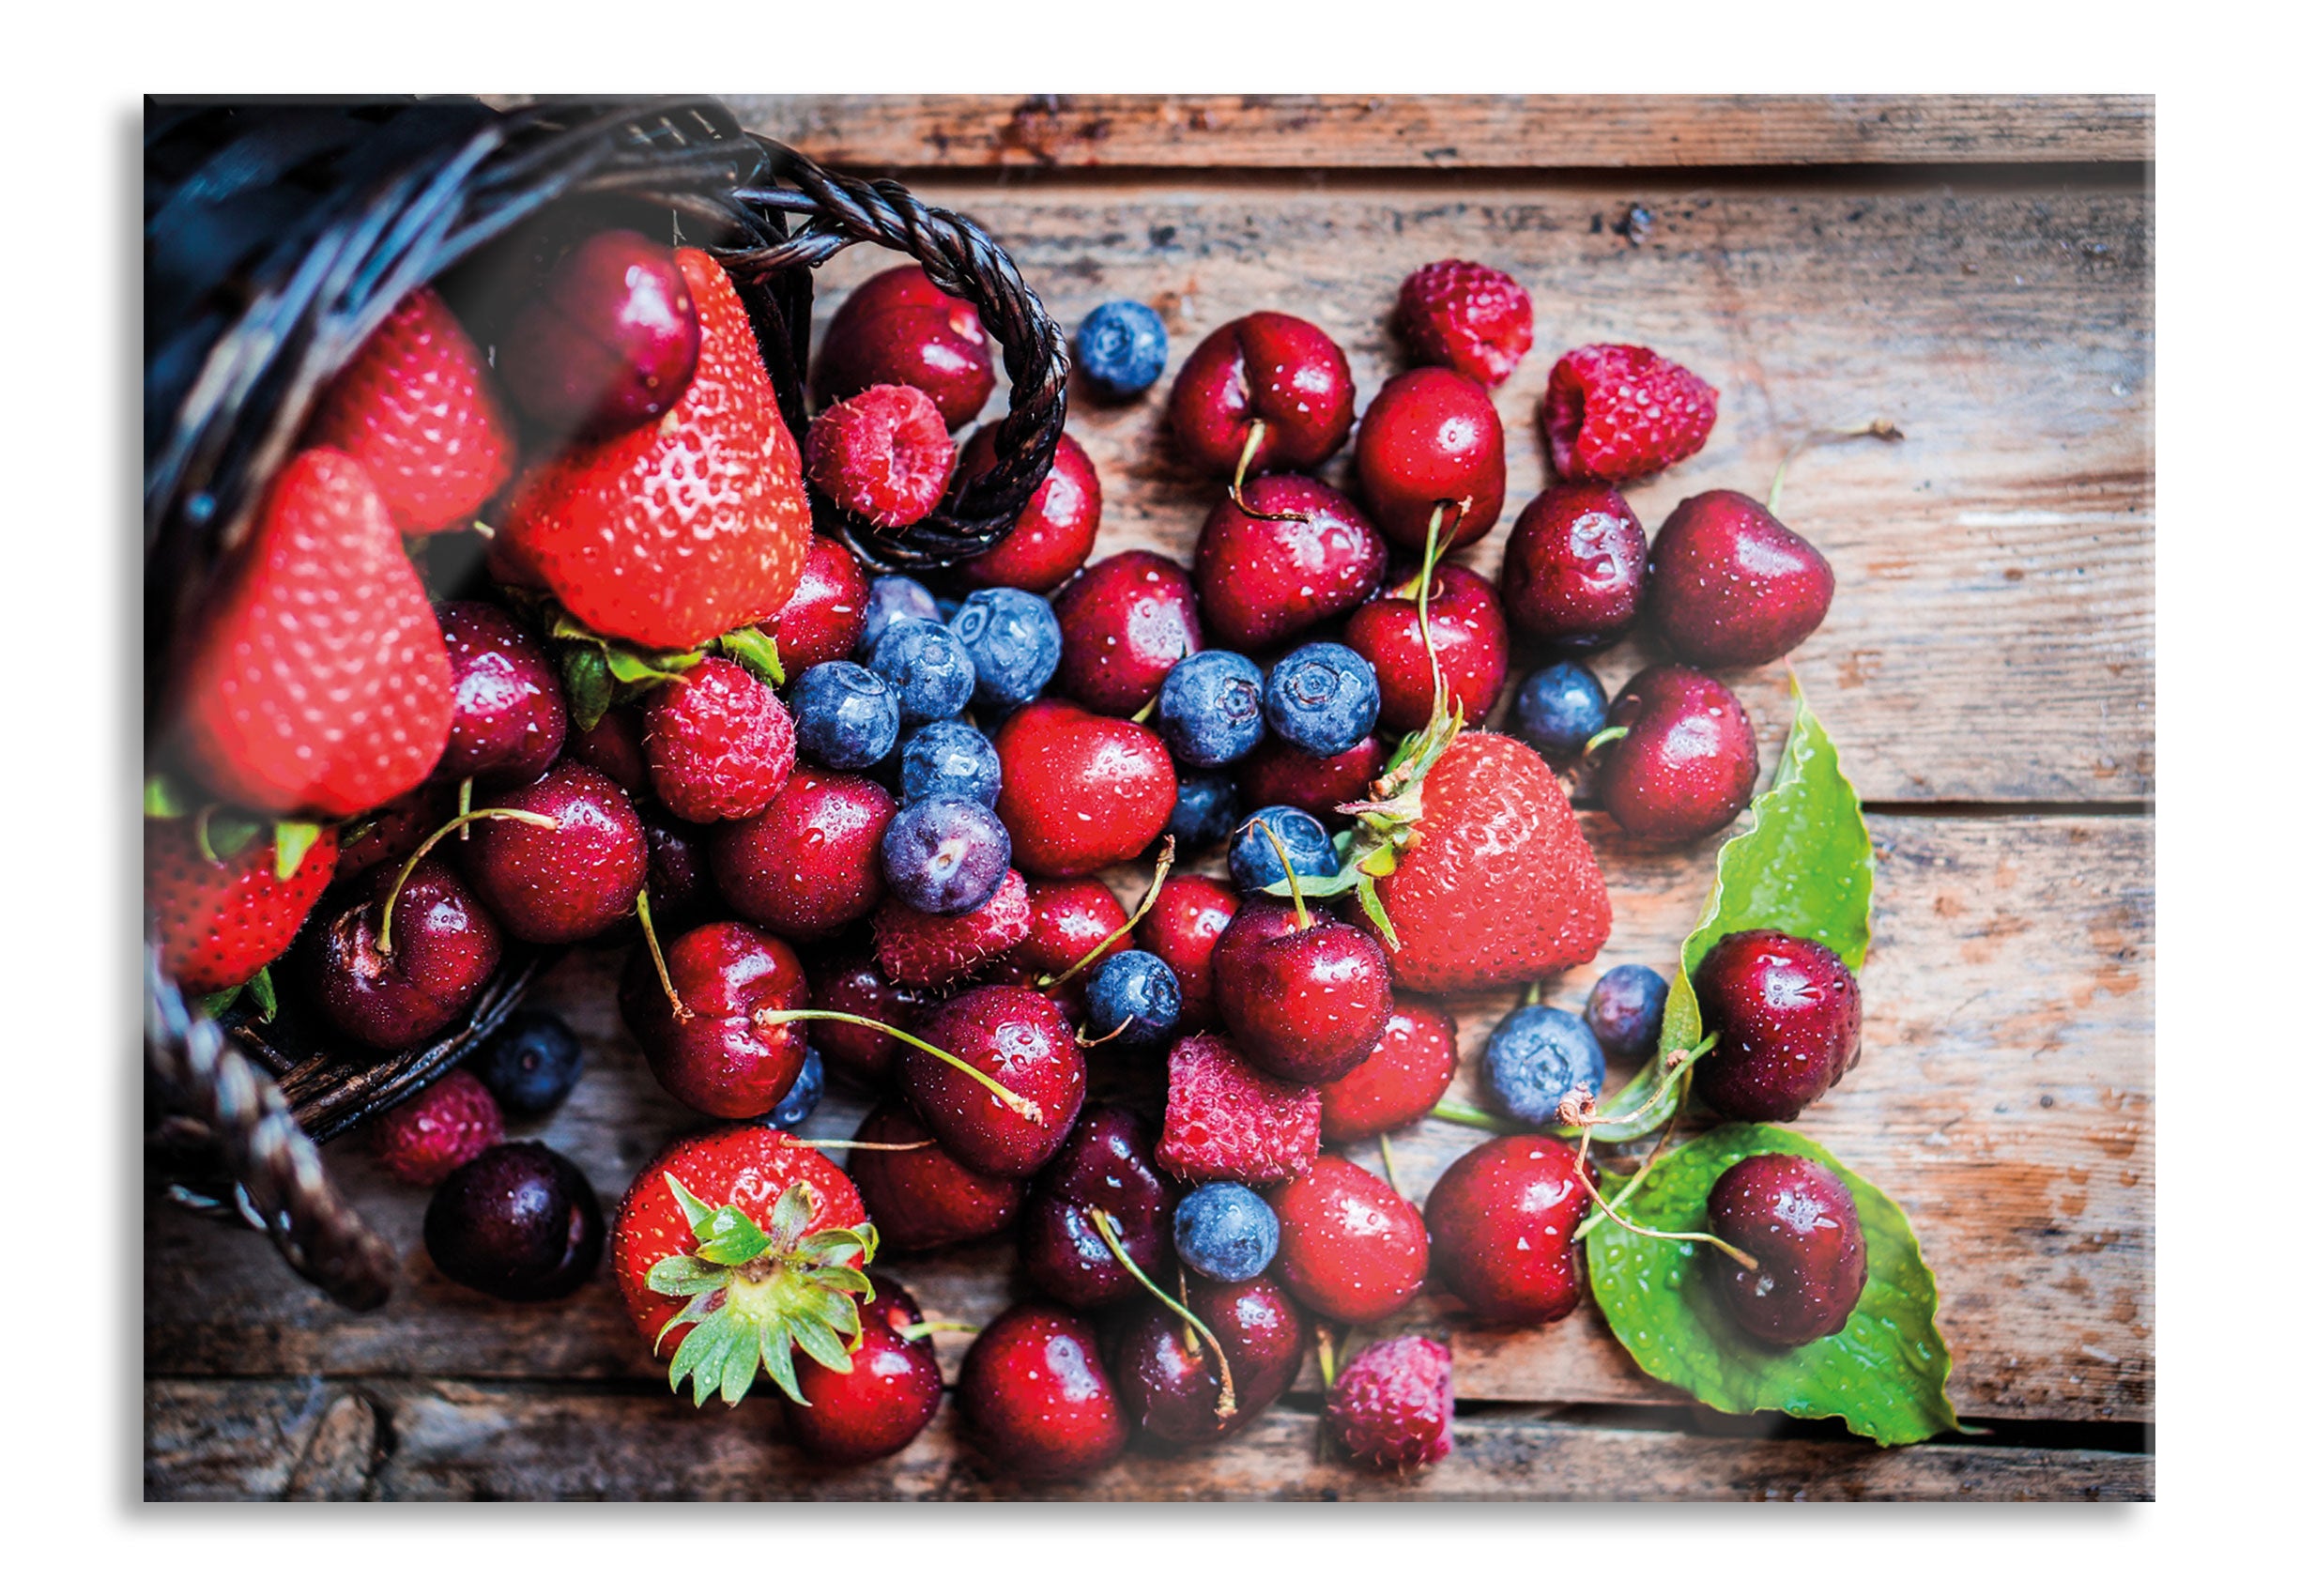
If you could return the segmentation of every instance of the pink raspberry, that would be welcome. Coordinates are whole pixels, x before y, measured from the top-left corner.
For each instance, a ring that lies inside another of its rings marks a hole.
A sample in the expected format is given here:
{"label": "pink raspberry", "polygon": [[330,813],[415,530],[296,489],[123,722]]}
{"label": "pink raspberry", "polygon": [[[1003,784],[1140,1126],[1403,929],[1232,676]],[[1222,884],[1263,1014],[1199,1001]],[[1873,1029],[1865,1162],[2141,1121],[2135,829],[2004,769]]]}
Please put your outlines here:
{"label": "pink raspberry", "polygon": [[1432,1466],[1450,1453],[1453,1401],[1449,1347],[1423,1336],[1401,1336],[1368,1346],[1335,1381],[1327,1395],[1327,1413],[1342,1444],[1353,1457],[1369,1466],[1404,1471]]}
{"label": "pink raspberry", "polygon": [[826,407],[809,425],[805,453],[807,479],[845,513],[882,528],[905,528],[926,517],[939,501],[951,477],[957,454],[941,413],[927,393],[908,385],[880,384]]}
{"label": "pink raspberry", "polygon": [[1398,310],[1399,330],[1413,357],[1421,363],[1449,367],[1469,379],[1493,387],[1504,382],[1533,345],[1535,311],[1529,294],[1505,272],[1473,262],[1449,258],[1417,268],[1401,288]]}
{"label": "pink raspberry", "polygon": [[643,744],[654,792],[675,816],[696,823],[744,819],[763,811],[785,790],[796,760],[795,731],[790,714],[774,692],[740,663],[713,656],[685,669],[680,682],[666,684],[650,699],[645,712]]}
{"label": "pink raspberry", "polygon": [[503,1127],[499,1106],[474,1075],[458,1068],[383,1113],[373,1123],[369,1143],[379,1161],[396,1178],[420,1186],[435,1186],[453,1171],[502,1140]]}
{"label": "pink raspberry", "polygon": [[1717,391],[1696,375],[1642,346],[1594,344],[1567,353],[1552,369],[1541,415],[1556,468],[1568,480],[1617,483],[1649,476],[1699,452],[1715,422]]}
{"label": "pink raspberry", "polygon": [[1157,1161],[1172,1174],[1191,1181],[1221,1179],[1255,1183],[1290,1179],[1307,1173],[1317,1154],[1321,1108],[1318,1087],[1277,1080],[1251,1066],[1226,1039],[1201,1035],[1175,1043],[1168,1057],[1169,1081],[1163,1136],[1157,1150]]}
{"label": "pink raspberry", "polygon": [[992,898],[972,912],[952,915],[926,913],[891,898],[879,908],[873,919],[877,961],[890,980],[906,987],[945,989],[1019,946],[1029,934],[1033,917],[1026,884],[1019,872],[1009,869]]}

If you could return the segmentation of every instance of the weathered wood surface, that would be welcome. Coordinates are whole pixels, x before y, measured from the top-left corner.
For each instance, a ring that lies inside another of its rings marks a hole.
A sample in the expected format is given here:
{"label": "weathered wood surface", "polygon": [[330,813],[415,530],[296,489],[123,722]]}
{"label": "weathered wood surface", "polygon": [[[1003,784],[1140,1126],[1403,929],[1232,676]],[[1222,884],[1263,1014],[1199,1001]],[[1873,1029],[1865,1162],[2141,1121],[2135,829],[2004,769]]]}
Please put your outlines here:
{"label": "weathered wood surface", "polygon": [[1985,96],[1372,96],[960,95],[957,96],[729,96],[744,123],[835,165],[901,169],[978,167],[1565,168],[2151,161],[2154,153],[2154,100],[2148,96],[2084,95],[2006,98]]}
{"label": "weathered wood surface", "polygon": [[1886,1450],[1857,1440],[1772,1438],[1565,1423],[1526,1414],[1457,1418],[1454,1453],[1432,1470],[1403,1480],[1321,1456],[1311,1414],[1275,1407],[1221,1447],[1172,1456],[1131,1452],[1092,1478],[1038,1486],[1003,1476],[970,1445],[950,1402],[920,1438],[893,1460],[838,1470],[812,1464],[783,1439],[773,1403],[760,1398],[731,1419],[644,1391],[497,1381],[154,1381],[146,1390],[147,1499],[434,1500],[565,1499],[726,1500],[2138,1500],[2154,1496],[2153,1459],[2124,1452],[1945,1443]]}

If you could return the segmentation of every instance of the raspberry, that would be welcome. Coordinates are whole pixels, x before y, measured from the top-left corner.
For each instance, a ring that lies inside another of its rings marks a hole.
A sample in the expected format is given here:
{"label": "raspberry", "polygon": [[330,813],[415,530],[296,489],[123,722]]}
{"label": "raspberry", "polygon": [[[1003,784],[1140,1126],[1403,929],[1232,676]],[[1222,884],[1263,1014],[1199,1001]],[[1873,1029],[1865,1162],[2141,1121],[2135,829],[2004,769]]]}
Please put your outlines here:
{"label": "raspberry", "polygon": [[667,684],[651,700],[645,712],[644,748],[656,796],[678,817],[698,823],[747,818],[764,810],[784,790],[795,763],[796,741],[791,717],[771,689],[740,664],[714,656],[689,668],[679,682]]}
{"label": "raspberry", "polygon": [[1401,334],[1418,362],[1448,367],[1490,388],[1505,381],[1533,344],[1534,308],[1528,293],[1506,273],[1476,263],[1449,258],[1421,266],[1407,278],[1400,292],[1398,319]]}
{"label": "raspberry", "polygon": [[503,1125],[498,1102],[473,1074],[458,1068],[378,1117],[371,1130],[371,1146],[386,1171],[413,1185],[434,1186],[465,1163],[502,1140]]}
{"label": "raspberry", "polygon": [[1452,1451],[1450,1430],[1453,1404],[1449,1348],[1422,1336],[1403,1336],[1375,1343],[1363,1351],[1338,1378],[1327,1394],[1327,1412],[1338,1438],[1354,1458],[1374,1467],[1393,1467],[1402,1472],[1434,1465]]}
{"label": "raspberry", "polygon": [[928,395],[910,386],[881,384],[824,408],[809,427],[805,452],[807,479],[843,512],[882,528],[907,527],[924,518],[940,500],[952,473],[957,454],[941,414]]}
{"label": "raspberry", "polygon": [[1030,932],[1032,917],[1027,889],[1020,873],[1009,868],[994,895],[979,908],[958,915],[924,913],[892,898],[879,908],[873,921],[879,964],[890,979],[901,986],[935,989],[947,987],[1019,945]]}
{"label": "raspberry", "polygon": [[1250,1066],[1225,1039],[1202,1035],[1176,1042],[1168,1058],[1169,1082],[1163,1135],[1156,1156],[1167,1172],[1191,1181],[1224,1179],[1251,1183],[1289,1179],[1306,1173],[1317,1154],[1320,1109],[1317,1087],[1278,1081]]}
{"label": "raspberry", "polygon": [[1556,468],[1568,479],[1614,483],[1649,476],[1699,452],[1715,422],[1717,391],[1695,374],[1639,345],[1592,345],[1569,352],[1552,368],[1541,416]]}

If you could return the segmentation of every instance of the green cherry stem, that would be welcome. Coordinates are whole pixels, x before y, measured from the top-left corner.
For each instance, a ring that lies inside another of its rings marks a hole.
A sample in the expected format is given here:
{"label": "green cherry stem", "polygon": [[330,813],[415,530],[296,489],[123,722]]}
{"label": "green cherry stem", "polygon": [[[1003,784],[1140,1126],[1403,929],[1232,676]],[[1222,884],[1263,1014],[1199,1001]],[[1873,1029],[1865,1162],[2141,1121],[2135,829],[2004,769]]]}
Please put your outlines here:
{"label": "green cherry stem", "polygon": [[474,820],[490,819],[509,820],[552,832],[560,828],[558,820],[532,811],[505,807],[464,811],[430,834],[410,852],[395,878],[382,906],[376,952],[388,958],[391,954],[391,937],[392,915],[396,900],[420,862],[436,845]]}
{"label": "green cherry stem", "polygon": [[1216,1336],[1191,1310],[1158,1286],[1130,1257],[1120,1239],[1110,1215],[1099,1207],[1089,1207],[1086,1213],[1100,1236],[1126,1270],[1161,1303],[1177,1314],[1188,1327],[1195,1330],[1214,1355],[1219,1376],[1219,1391],[1216,1405],[1217,1418],[1226,1419],[1234,1417],[1237,1411],[1234,1384],[1228,1359]]}
{"label": "green cherry stem", "polygon": [[1604,728],[1587,741],[1581,750],[1581,756],[1586,758],[1599,748],[1626,737],[1631,729],[1625,725],[1617,725]]}
{"label": "green cherry stem", "polygon": [[937,1145],[931,1139],[900,1143],[891,1143],[842,1139],[803,1139],[801,1144],[815,1150],[863,1150],[883,1152],[899,1152],[927,1149]]}
{"label": "green cherry stem", "polygon": [[652,923],[649,893],[642,887],[636,903],[636,910],[645,941],[663,990],[672,1007],[674,1019],[682,1022],[691,1021],[696,1018],[695,1011],[684,1003],[675,987]]}
{"label": "green cherry stem", "polygon": [[1246,505],[1242,496],[1242,486],[1251,461],[1260,451],[1267,433],[1266,423],[1258,418],[1251,422],[1228,490],[1230,500],[1246,515],[1254,520],[1308,522],[1311,517],[1297,512],[1264,513]]}
{"label": "green cherry stem", "polygon": [[1449,509],[1454,509],[1456,529],[1469,510],[1469,500],[1440,499],[1434,502],[1425,538],[1423,563],[1415,583],[1418,617],[1433,675],[1434,704],[1442,709],[1446,701],[1446,683],[1429,621],[1429,600],[1435,564],[1451,542],[1451,534],[1440,534]]}
{"label": "green cherry stem", "polygon": [[1758,1262],[1747,1252],[1707,1232],[1666,1232],[1637,1224],[1619,1213],[1590,1178],[1585,1159],[1577,1159],[1574,1167],[1577,1177],[1604,1214],[1624,1229],[1655,1239],[1703,1242],[1716,1247],[1744,1268],[1755,1270],[1760,1268]]}
{"label": "green cherry stem", "polygon": [[756,1023],[777,1024],[802,1021],[834,1021],[860,1026],[897,1039],[952,1067],[985,1088],[1006,1106],[1035,1125],[1044,1123],[1044,1113],[1038,1104],[994,1079],[972,1064],[909,1033],[871,1018],[820,1009],[761,1009],[751,1016]]}
{"label": "green cherry stem", "polygon": [[1429,1111],[1429,1117],[1445,1122],[1497,1133],[1510,1133],[1522,1128],[1515,1123],[1483,1110],[1449,1099],[1442,1099]]}
{"label": "green cherry stem", "polygon": [[1125,922],[1067,969],[1055,975],[1040,974],[1035,984],[1042,989],[1057,987],[1076,976],[1108,953],[1122,939],[1127,936],[1153,907],[1175,859],[1175,840],[1170,833],[1166,837],[1150,883],[1144,896]]}
{"label": "green cherry stem", "polygon": [[980,1327],[958,1322],[935,1320],[914,1322],[897,1330],[896,1334],[907,1342],[913,1342],[934,1334],[943,1333],[975,1335],[980,1333]]}
{"label": "green cherry stem", "polygon": [[1285,850],[1268,821],[1258,818],[1252,822],[1269,841],[1277,854],[1293,898],[1298,929],[1309,930],[1312,922],[1300,888],[1297,877]]}
{"label": "green cherry stem", "polygon": [[1400,1189],[1389,1135],[1385,1131],[1379,1136],[1379,1146],[1387,1179],[1394,1191]]}

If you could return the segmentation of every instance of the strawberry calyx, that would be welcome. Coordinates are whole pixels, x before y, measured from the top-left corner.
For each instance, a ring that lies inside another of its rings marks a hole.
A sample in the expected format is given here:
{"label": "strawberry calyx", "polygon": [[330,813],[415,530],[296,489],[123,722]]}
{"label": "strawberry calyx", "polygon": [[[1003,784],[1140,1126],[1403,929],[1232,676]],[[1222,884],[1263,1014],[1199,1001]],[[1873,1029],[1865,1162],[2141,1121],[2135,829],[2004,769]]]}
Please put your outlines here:
{"label": "strawberry calyx", "polygon": [[876,1290],[864,1269],[875,1256],[879,1237],[872,1224],[810,1233],[818,1194],[807,1181],[796,1181],[779,1195],[765,1229],[732,1204],[713,1207],[667,1173],[664,1177],[695,1235],[696,1250],[658,1260],[647,1272],[646,1286],[660,1295],[687,1299],[682,1311],[662,1327],[656,1345],[678,1325],[693,1326],[672,1358],[668,1377],[673,1390],[688,1380],[698,1409],[715,1390],[729,1407],[740,1404],[761,1369],[789,1400],[808,1406],[797,1385],[793,1348],[834,1372],[848,1373],[862,1327],[854,1299],[873,1300]]}
{"label": "strawberry calyx", "polygon": [[590,731],[609,708],[639,699],[663,683],[682,680],[684,672],[713,655],[732,659],[774,689],[785,685],[786,674],[774,638],[756,625],[736,628],[688,650],[647,651],[588,628],[550,596],[531,590],[506,590],[507,596],[534,618],[542,632],[556,644],[571,715],[582,730]]}

